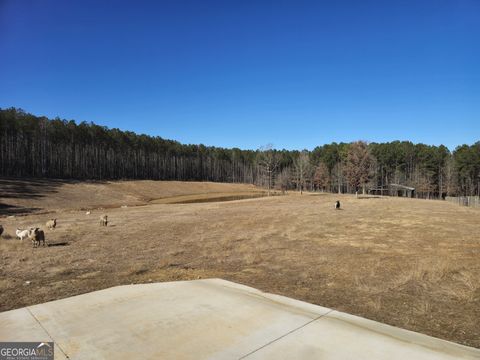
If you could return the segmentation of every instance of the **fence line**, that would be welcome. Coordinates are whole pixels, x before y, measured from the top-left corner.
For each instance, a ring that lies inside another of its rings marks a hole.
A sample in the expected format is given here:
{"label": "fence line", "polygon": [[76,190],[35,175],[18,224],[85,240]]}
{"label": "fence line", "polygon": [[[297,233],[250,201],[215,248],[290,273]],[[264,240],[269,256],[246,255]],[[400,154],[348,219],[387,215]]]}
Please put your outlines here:
{"label": "fence line", "polygon": [[473,207],[480,207],[480,196],[467,196],[453,197],[449,197],[447,196],[445,200],[459,205]]}

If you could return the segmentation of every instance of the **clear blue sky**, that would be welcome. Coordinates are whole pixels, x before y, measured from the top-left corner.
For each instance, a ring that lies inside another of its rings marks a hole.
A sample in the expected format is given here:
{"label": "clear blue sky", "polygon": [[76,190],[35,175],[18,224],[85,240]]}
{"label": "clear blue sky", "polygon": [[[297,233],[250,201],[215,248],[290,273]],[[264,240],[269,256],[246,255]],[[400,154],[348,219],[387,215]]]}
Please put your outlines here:
{"label": "clear blue sky", "polygon": [[456,145],[480,140],[480,0],[346,1],[298,1],[210,0],[130,1],[0,0],[0,107],[19,107],[34,114],[86,121],[190,143],[254,149],[271,142],[278,148],[301,149],[332,142],[362,140],[375,141],[408,140],[430,144],[444,144],[453,150]]}

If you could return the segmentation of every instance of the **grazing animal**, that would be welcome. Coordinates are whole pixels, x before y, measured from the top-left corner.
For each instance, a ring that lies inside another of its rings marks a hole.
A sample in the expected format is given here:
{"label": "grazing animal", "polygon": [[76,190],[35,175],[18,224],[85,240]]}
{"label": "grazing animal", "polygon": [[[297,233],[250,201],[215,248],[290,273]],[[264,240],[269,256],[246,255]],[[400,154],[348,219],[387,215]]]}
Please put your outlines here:
{"label": "grazing animal", "polygon": [[0,235],[3,233],[4,229],[2,225],[0,225]]}
{"label": "grazing animal", "polygon": [[87,211],[86,214],[86,215],[90,215],[91,213],[91,211]]}
{"label": "grazing animal", "polygon": [[107,226],[108,224],[108,216],[106,215],[102,215],[100,218],[100,226]]}
{"label": "grazing animal", "polygon": [[32,240],[32,244],[34,248],[40,246],[40,242],[43,242],[43,246],[45,246],[45,238],[44,231],[39,228],[31,228],[29,231],[28,237]]}
{"label": "grazing animal", "polygon": [[56,220],[58,219],[50,219],[50,220],[46,222],[46,227],[51,230],[53,230],[56,226]]}
{"label": "grazing animal", "polygon": [[337,200],[335,204],[335,209],[338,210],[340,209],[341,205],[340,206],[340,201]]}
{"label": "grazing animal", "polygon": [[16,230],[16,234],[18,238],[23,241],[24,238],[29,236],[29,232],[28,228],[27,230],[18,229],[18,227]]}

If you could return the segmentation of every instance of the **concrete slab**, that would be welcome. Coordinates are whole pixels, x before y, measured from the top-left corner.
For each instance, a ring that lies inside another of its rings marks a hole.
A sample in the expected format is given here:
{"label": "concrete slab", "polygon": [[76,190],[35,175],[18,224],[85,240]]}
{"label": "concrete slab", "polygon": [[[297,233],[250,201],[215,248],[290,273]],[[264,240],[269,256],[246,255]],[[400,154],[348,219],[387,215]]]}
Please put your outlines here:
{"label": "concrete slab", "polygon": [[401,360],[407,359],[424,360],[480,359],[480,350],[470,348],[417,333],[408,331],[366,319],[334,311],[317,321],[313,322],[282,338],[246,356],[247,359],[343,359],[347,360],[370,359],[378,359]]}
{"label": "concrete slab", "polygon": [[323,359],[441,359],[480,359],[480,350],[466,347],[382,324],[281,296],[264,293],[252,288],[218,279],[121,286],[16,310],[0,313],[0,341],[32,341],[43,340],[46,336],[56,343],[56,358],[85,359],[129,359],[133,358],[158,359],[224,359],[257,358],[276,359],[280,358]]}
{"label": "concrete slab", "polygon": [[[28,308],[23,308],[19,309],[0,313],[0,342],[29,342],[31,341],[46,342],[54,341],[32,314]],[[58,359],[67,359],[66,358],[56,343],[54,353],[56,354],[55,358]]]}

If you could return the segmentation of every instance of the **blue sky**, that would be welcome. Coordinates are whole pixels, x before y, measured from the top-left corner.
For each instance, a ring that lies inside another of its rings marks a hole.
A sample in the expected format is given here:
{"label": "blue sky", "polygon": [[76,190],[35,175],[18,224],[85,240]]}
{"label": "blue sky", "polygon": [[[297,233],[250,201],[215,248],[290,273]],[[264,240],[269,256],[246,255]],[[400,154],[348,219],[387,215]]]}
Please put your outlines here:
{"label": "blue sky", "polygon": [[452,149],[458,144],[480,141],[480,0],[346,1],[196,1],[104,1],[0,0],[0,107],[20,107],[33,114],[85,121],[190,143],[255,149],[270,142],[277,148],[309,149],[325,143],[360,140],[377,141],[408,140],[430,144],[444,144]]}

